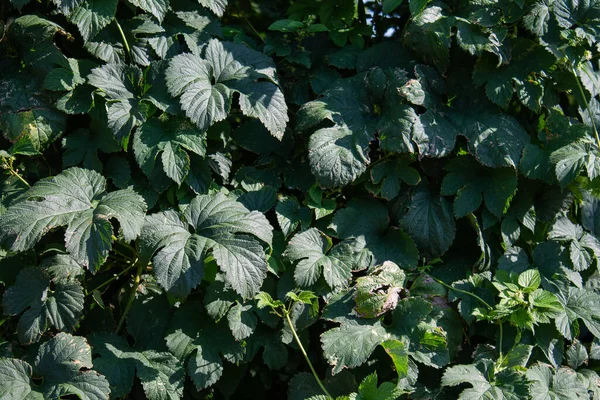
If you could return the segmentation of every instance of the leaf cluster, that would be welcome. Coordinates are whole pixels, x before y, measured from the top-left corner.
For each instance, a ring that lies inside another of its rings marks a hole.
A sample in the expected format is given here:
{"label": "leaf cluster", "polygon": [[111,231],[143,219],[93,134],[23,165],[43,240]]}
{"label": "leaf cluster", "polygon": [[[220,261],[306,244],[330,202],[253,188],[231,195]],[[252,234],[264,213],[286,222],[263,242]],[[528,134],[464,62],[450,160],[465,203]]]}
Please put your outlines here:
{"label": "leaf cluster", "polygon": [[600,399],[600,99],[600,2],[589,0],[320,0],[235,1],[219,0],[0,0],[0,399],[289,399],[293,400],[496,399]]}

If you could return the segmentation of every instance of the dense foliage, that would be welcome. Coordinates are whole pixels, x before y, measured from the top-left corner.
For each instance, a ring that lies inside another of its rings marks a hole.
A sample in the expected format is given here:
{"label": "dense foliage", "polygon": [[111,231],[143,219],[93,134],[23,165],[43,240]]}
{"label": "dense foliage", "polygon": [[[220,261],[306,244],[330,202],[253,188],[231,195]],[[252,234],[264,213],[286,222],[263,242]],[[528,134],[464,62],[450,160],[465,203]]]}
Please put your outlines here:
{"label": "dense foliage", "polygon": [[505,399],[568,400],[600,398],[600,142],[597,129],[600,124],[600,0],[236,0],[0,0],[0,295],[0,399],[282,399]]}

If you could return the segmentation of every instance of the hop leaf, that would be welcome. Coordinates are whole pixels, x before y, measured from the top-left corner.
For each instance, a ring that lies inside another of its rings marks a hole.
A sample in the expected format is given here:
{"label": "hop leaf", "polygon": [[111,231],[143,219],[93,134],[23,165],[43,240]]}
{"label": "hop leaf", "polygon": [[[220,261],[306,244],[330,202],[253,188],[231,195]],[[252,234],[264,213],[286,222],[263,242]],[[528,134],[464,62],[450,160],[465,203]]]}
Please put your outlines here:
{"label": "hop leaf", "polygon": [[214,39],[209,41],[203,58],[193,54],[181,54],[172,59],[166,72],[167,87],[172,96],[180,96],[180,103],[187,116],[196,124],[201,131],[205,131],[213,124],[226,118],[230,111],[233,94],[238,93],[240,97],[240,107],[244,115],[260,119],[273,136],[281,139],[288,120],[287,109],[283,94],[276,83],[273,65],[270,59],[263,55],[238,44],[224,44]]}
{"label": "hop leaf", "polygon": [[7,395],[9,399],[23,399],[27,398],[36,399],[59,398],[64,396],[73,395],[83,400],[108,400],[110,391],[108,382],[105,377],[92,370],[92,364],[90,347],[83,337],[75,337],[65,333],[60,333],[53,338],[40,346],[35,359],[35,378],[43,378],[43,383],[39,386],[33,384],[32,373],[33,369],[28,363],[20,360],[0,358],[0,376],[11,378],[0,380],[0,394]]}
{"label": "hop leaf", "polygon": [[183,393],[184,369],[180,362],[171,353],[164,351],[131,349],[124,337],[108,334],[96,334],[90,337],[94,354],[100,355],[94,360],[98,370],[104,373],[110,383],[112,394],[116,397],[123,397],[130,391],[135,375],[139,377],[147,397],[151,400],[180,399]]}
{"label": "hop leaf", "polygon": [[384,205],[378,201],[361,199],[354,199],[349,202],[347,207],[337,212],[332,220],[332,227],[337,233],[339,238],[354,242],[357,247],[371,254],[376,264],[385,261],[391,261],[402,267],[411,269],[417,266],[418,251],[412,239],[400,229],[389,226],[389,220],[388,211]]}
{"label": "hop leaf", "polygon": [[80,283],[76,278],[84,272],[69,256],[56,256],[49,260],[41,267],[31,267],[24,269],[20,272],[14,285],[8,288],[3,297],[3,306],[5,314],[15,315],[25,311],[21,317],[17,329],[20,341],[24,343],[37,342],[50,325],[61,330],[71,331],[75,326],[83,310],[84,300],[83,289]]}
{"label": "hop leaf", "polygon": [[113,228],[109,220],[114,217],[119,221],[124,238],[130,241],[136,239],[142,227],[146,208],[143,198],[130,189],[106,193],[106,179],[96,172],[78,168],[71,168],[54,177],[40,180],[21,196],[21,200],[10,207],[0,218],[0,240],[10,246],[13,251],[22,251],[32,248],[46,232],[53,228],[66,226],[65,245],[74,260],[96,272],[104,262],[112,246]]}
{"label": "hop leaf", "polygon": [[[204,273],[204,259],[210,251],[225,274],[225,279],[238,293],[247,299],[257,293],[266,275],[267,265],[261,241],[271,245],[272,239],[272,227],[261,212],[247,210],[241,203],[229,199],[221,193],[199,196],[193,199],[182,215],[183,219],[174,211],[166,211],[148,216],[140,239],[144,263],[152,259],[157,280],[165,289],[174,295],[185,298],[200,281]],[[189,232],[190,227],[194,229],[194,233]]]}
{"label": "hop leaf", "polygon": [[334,289],[344,286],[351,277],[352,263],[352,250],[349,246],[339,245],[332,248],[331,239],[324,235],[315,228],[312,228],[296,235],[291,239],[286,250],[285,254],[292,262],[297,262],[294,274],[294,279],[299,286],[304,287],[315,284],[322,273],[329,286]]}

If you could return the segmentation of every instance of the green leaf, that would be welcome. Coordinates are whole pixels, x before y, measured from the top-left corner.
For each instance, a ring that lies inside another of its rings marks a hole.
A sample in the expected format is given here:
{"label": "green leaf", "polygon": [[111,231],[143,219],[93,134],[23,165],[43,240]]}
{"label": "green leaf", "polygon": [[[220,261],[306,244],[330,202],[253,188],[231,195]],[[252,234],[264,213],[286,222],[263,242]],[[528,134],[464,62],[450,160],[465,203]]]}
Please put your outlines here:
{"label": "green leaf", "polygon": [[228,2],[228,0],[198,0],[199,3],[203,6],[209,9],[215,14],[220,17],[223,15],[226,9]]}
{"label": "green leaf", "polygon": [[323,191],[318,185],[313,185],[309,190],[309,196],[307,204],[309,208],[314,209],[315,213],[315,218],[318,220],[327,216],[331,214],[335,211],[337,204],[335,200],[326,198],[323,198]]}
{"label": "green leaf", "polygon": [[276,214],[278,223],[284,235],[287,236],[294,232],[299,225],[309,225],[311,220],[310,210],[305,207],[301,207],[297,200],[292,197],[285,197],[287,198],[280,199],[276,207]]}
{"label": "green leaf", "polygon": [[94,352],[100,356],[94,360],[98,370],[105,374],[110,383],[111,391],[115,397],[128,393],[131,388],[135,375],[139,378],[148,400],[173,400],[180,399],[183,393],[184,375],[185,377],[183,366],[178,359],[168,352],[161,352],[154,350],[143,350],[130,348],[126,340],[122,337],[109,334],[96,334],[90,337]]}
{"label": "green leaf", "polygon": [[584,200],[582,205],[581,214],[581,223],[584,228],[597,237],[600,237],[600,200],[595,197],[589,193],[585,192],[583,198]]}
{"label": "green leaf", "polygon": [[337,187],[347,185],[355,180],[366,171],[366,166],[369,162],[368,155],[369,136],[365,134],[354,134],[351,130],[344,126],[320,129],[313,134],[309,141],[309,157],[311,169],[318,178],[320,183],[327,187]]}
{"label": "green leaf", "polygon": [[75,278],[83,272],[80,266],[67,256],[55,256],[41,267],[33,267],[24,269],[20,272],[14,285],[7,289],[3,297],[3,306],[5,314],[16,315],[26,311],[20,318],[17,330],[21,343],[37,342],[48,327],[52,326],[60,330],[72,331],[82,314],[84,300],[83,289],[80,283]]}
{"label": "green leaf", "polygon": [[396,8],[402,4],[403,0],[384,0],[383,3],[383,7],[382,9],[384,13],[390,13],[396,9]]}
{"label": "green leaf", "polygon": [[82,164],[84,168],[98,171],[102,171],[102,163],[98,155],[99,150],[105,153],[110,153],[118,151],[120,147],[118,142],[113,137],[108,130],[89,131],[84,129],[78,129],[70,134],[62,140],[62,145],[65,150],[63,154],[63,165],[68,167]]}
{"label": "green leaf", "polygon": [[129,0],[132,4],[153,15],[160,22],[162,22],[166,14],[169,9],[169,0]]}
{"label": "green leaf", "polygon": [[506,34],[505,30],[501,28],[496,30],[483,29],[476,24],[472,24],[464,20],[458,20],[456,24],[458,42],[461,48],[473,55],[481,56],[485,52],[495,53],[500,59],[502,50],[500,48],[503,39]]}
{"label": "green leaf", "polygon": [[229,311],[227,315],[227,319],[229,326],[234,338],[239,341],[248,337],[253,333],[257,325],[257,320],[255,314],[251,311],[253,306],[249,305],[235,304]]}
{"label": "green leaf", "polygon": [[90,347],[83,337],[72,336],[65,333],[60,333],[40,346],[35,361],[37,369],[43,378],[43,383],[39,389],[43,394],[45,398],[57,398],[72,394],[83,400],[108,400],[110,391],[109,384],[105,377],[92,370],[92,361]]}
{"label": "green leaf", "polygon": [[[170,95],[181,96],[180,103],[187,116],[196,124],[201,131],[205,131],[213,124],[226,118],[230,111],[233,94],[239,93],[240,108],[245,115],[258,118],[275,137],[281,139],[288,120],[286,104],[281,90],[277,87],[273,72],[274,68],[271,60],[263,55],[238,44],[229,43],[225,44],[213,39],[207,45],[204,58],[191,54],[181,54],[172,59],[166,71],[166,82]],[[265,78],[269,80],[258,81]]]}
{"label": "green leaf", "polygon": [[566,338],[570,340],[574,338],[574,326],[580,318],[595,337],[600,338],[600,312],[596,304],[600,300],[600,296],[594,292],[571,287],[564,291],[557,293],[557,297],[564,307],[564,312],[555,319],[556,326],[559,331]]}
{"label": "green leaf", "polygon": [[[182,215],[183,222],[178,214],[173,211],[166,211],[148,216],[140,239],[144,263],[152,259],[157,280],[165,289],[175,296],[186,297],[193,288],[199,284],[204,274],[204,259],[210,251],[225,274],[225,280],[243,297],[247,298],[257,293],[266,275],[267,266],[263,247],[258,239],[270,245],[272,241],[272,228],[262,213],[248,210],[240,203],[229,199],[221,193],[207,195],[200,195],[193,199]],[[194,229],[194,233],[189,232],[190,227]]]}
{"label": "green leaf", "polygon": [[[166,294],[156,294],[156,284],[153,282],[148,282],[148,286],[152,285],[151,291],[143,294],[138,294],[131,304],[130,311],[127,315],[126,320],[126,325],[127,331],[134,340],[136,348],[147,349],[162,349],[164,344],[164,336],[172,313],[171,306]],[[154,335],[147,335],[148,330],[154,332]]]}
{"label": "green leaf", "polygon": [[440,72],[444,72],[447,69],[449,61],[449,50],[451,42],[451,35],[452,19],[444,15],[440,6],[430,6],[412,17],[413,19],[408,27],[404,37],[405,43],[425,60],[425,62],[435,65]]}
{"label": "green leaf", "polygon": [[404,268],[411,269],[416,267],[418,255],[418,251],[412,239],[400,229],[389,226],[389,220],[388,211],[383,204],[374,200],[354,199],[349,202],[347,207],[337,212],[333,218],[331,227],[336,231],[339,238],[353,240],[361,247],[372,255],[376,264],[387,260],[391,261]]}
{"label": "green leaf", "polygon": [[85,42],[87,42],[94,37],[105,27],[112,22],[115,16],[118,0],[85,0],[77,7],[73,11],[69,16],[69,21],[77,26]]}
{"label": "green leaf", "polygon": [[575,271],[582,271],[587,269],[591,266],[593,259],[597,259],[600,254],[600,242],[593,236],[583,231],[582,227],[573,223],[564,215],[557,219],[548,235],[549,238],[555,240],[565,243],[569,243],[569,253],[572,265]]}
{"label": "green leaf", "polygon": [[166,211],[159,213],[146,216],[146,222],[142,231],[142,235],[140,239],[145,256],[145,260],[149,260],[153,255],[155,268],[154,272],[159,284],[172,293],[182,297],[186,295],[200,282],[204,272],[203,253],[205,243],[199,238],[193,238],[188,231],[186,224],[181,221],[179,216],[174,211]]}
{"label": "green leaf", "polygon": [[398,375],[398,379],[400,380],[407,377],[409,374],[409,361],[408,352],[404,345],[403,341],[395,340],[389,340],[382,343],[382,346],[386,352],[392,359],[395,368]]}
{"label": "green leaf", "polygon": [[438,158],[447,155],[454,149],[457,135],[463,133],[455,127],[451,117],[454,112],[446,103],[444,99],[446,95],[445,82],[435,69],[424,66],[417,66],[415,70],[416,80],[412,79],[405,83],[399,90],[400,95],[414,105],[426,107],[427,111],[417,116],[412,110],[416,120],[412,128],[412,137],[421,155]]}
{"label": "green leaf", "polygon": [[515,400],[526,397],[528,393],[526,382],[523,375],[510,369],[506,369],[500,372],[493,378],[489,381],[482,371],[478,367],[485,369],[484,365],[481,364],[477,365],[458,365],[447,369],[442,378],[442,386],[456,386],[463,383],[472,384],[471,388],[463,390],[458,399],[463,400],[478,399],[482,400],[489,399],[495,399],[499,400],[506,399]]}
{"label": "green leaf", "polygon": [[336,374],[340,372],[345,368],[355,368],[365,363],[378,345],[391,337],[380,323],[380,321],[348,321],[337,328],[332,329],[326,332],[321,335],[321,342],[325,358],[333,368],[333,373]]}
{"label": "green leaf", "polygon": [[376,184],[381,182],[381,193],[382,197],[388,200],[391,200],[397,196],[400,191],[401,186],[401,182],[414,186],[420,182],[421,178],[417,170],[409,166],[410,160],[389,161],[385,161],[374,166],[371,170],[371,180]]}
{"label": "green leaf", "polygon": [[430,367],[439,368],[449,363],[448,341],[449,335],[454,333],[448,331],[444,315],[433,308],[429,302],[420,297],[410,297],[400,300],[392,313],[393,322],[387,330],[393,334],[394,338],[403,342],[411,358]]}
{"label": "green leaf", "polygon": [[583,387],[579,381],[576,372],[568,368],[560,368],[555,373],[547,366],[543,364],[538,364],[529,368],[526,373],[527,379],[531,382],[530,391],[531,399],[540,400],[550,399],[573,400],[581,399],[587,396],[587,388]]}
{"label": "green leaf", "polygon": [[0,239],[15,251],[22,251],[32,248],[48,230],[58,227],[67,226],[65,237],[65,246],[75,261],[90,268],[91,272],[96,272],[104,262],[111,248],[113,229],[109,221],[113,217],[119,221],[124,238],[129,241],[133,240],[140,234],[146,209],[145,201],[131,189],[120,190],[106,193],[106,180],[96,172],[78,168],[71,168],[54,177],[40,180],[21,197],[21,201],[10,207],[0,218]]}
{"label": "green leaf", "polygon": [[99,92],[107,99],[106,104],[107,120],[109,128],[118,140],[125,144],[133,128],[144,120],[136,94],[137,92],[135,78],[140,76],[140,69],[122,64],[110,63],[93,69],[88,77],[88,83],[93,86],[99,89]]}
{"label": "green leaf", "polygon": [[133,67],[129,67],[124,64],[109,63],[93,69],[88,76],[88,83],[97,88],[110,100],[122,100],[131,99],[135,97],[136,90],[130,74],[138,73],[137,69]]}
{"label": "green leaf", "polygon": [[57,68],[50,71],[46,76],[43,84],[44,88],[53,91],[70,91],[79,85],[85,83],[85,81],[80,72],[80,66],[78,60],[74,59],[67,59],[68,63],[68,68]]}
{"label": "green leaf", "polygon": [[534,346],[522,344],[519,344],[514,346],[509,350],[504,359],[502,365],[505,368],[525,368],[531,355]]}
{"label": "green leaf", "polygon": [[66,116],[55,109],[49,99],[42,95],[41,81],[30,75],[29,71],[24,70],[19,74],[4,73],[0,82],[0,92],[3,100],[0,106],[0,129],[8,140],[16,146],[26,144],[31,146],[38,151],[43,151],[66,131]]}
{"label": "green leaf", "polygon": [[359,396],[354,399],[359,400],[394,400],[405,392],[390,382],[384,382],[378,387],[377,385],[378,381],[376,372],[373,373],[364,378],[359,386],[358,393]]}
{"label": "green leaf", "polygon": [[571,28],[573,25],[577,25],[581,35],[585,35],[591,43],[595,42],[600,32],[600,15],[597,3],[593,2],[572,2],[564,0],[558,0],[554,5],[553,9],[556,20],[561,28]]}
{"label": "green leaf", "polygon": [[[521,39],[515,42],[512,49],[513,58],[509,64],[498,67],[498,59],[489,55],[479,58],[473,73],[473,84],[478,85],[485,84],[486,94],[490,100],[506,110],[513,96],[514,90],[529,92],[543,83],[536,80],[532,80],[531,76],[543,75],[549,72],[555,62],[555,57],[543,47],[532,41]],[[539,110],[539,104],[537,104],[533,111]],[[528,86],[531,81],[535,84],[532,87]]]}
{"label": "green leaf", "polygon": [[290,19],[284,19],[273,22],[267,29],[273,31],[286,32],[296,32],[305,25],[301,22]]}
{"label": "green leaf", "polygon": [[133,149],[138,163],[146,175],[150,177],[155,167],[155,161],[160,153],[164,172],[179,185],[183,182],[190,170],[190,160],[186,150],[203,157],[206,151],[205,136],[186,121],[174,118],[167,123],[162,123],[155,119],[151,119],[142,124],[134,135]]}
{"label": "green leaf", "polygon": [[549,28],[548,25],[551,16],[550,14],[549,1],[541,1],[541,2],[534,4],[530,11],[523,18],[524,27],[532,33],[539,37],[543,36],[547,33]]}
{"label": "green leaf", "polygon": [[446,167],[449,173],[444,178],[441,190],[441,195],[456,195],[454,202],[454,212],[457,217],[463,217],[477,210],[483,202],[491,213],[497,217],[501,216],[506,212],[517,187],[517,179],[515,173],[510,169],[492,169],[481,166],[471,158],[460,157],[451,161]]}
{"label": "green leaf", "polygon": [[579,367],[584,364],[587,364],[588,360],[588,354],[587,350],[584,345],[579,342],[575,342],[567,349],[566,354],[567,362],[570,367],[574,369],[580,368]]}
{"label": "green leaf", "polygon": [[475,365],[459,365],[448,368],[445,372],[442,378],[442,386],[456,386],[465,383],[471,384],[474,388],[490,386],[488,381],[481,371],[478,370]]}
{"label": "green leaf", "polygon": [[399,226],[403,229],[412,237],[420,251],[433,257],[437,257],[443,255],[450,247],[456,235],[456,228],[450,200],[440,196],[433,187],[425,183],[421,183],[413,195],[407,211],[399,220]]}
{"label": "green leaf", "polygon": [[352,250],[349,246],[341,245],[337,245],[332,249],[331,239],[326,236],[316,229],[312,228],[292,237],[284,254],[293,262],[297,262],[294,273],[295,283],[302,287],[306,287],[315,284],[322,274],[325,280],[332,289],[337,289],[346,285],[351,277],[352,265]]}
{"label": "green leaf", "polygon": [[540,286],[541,282],[541,278],[540,274],[537,270],[533,269],[528,270],[523,272],[519,275],[518,280],[519,285],[528,291],[534,291]]}
{"label": "green leaf", "polygon": [[584,141],[580,141],[562,147],[550,154],[550,162],[555,165],[555,171],[556,177],[563,188],[564,188],[576,178],[580,175],[585,165],[587,174],[592,180],[600,175],[600,161],[593,155],[596,150],[596,146]]}
{"label": "green leaf", "polygon": [[329,120],[334,123],[334,127],[318,129],[309,140],[309,159],[313,173],[323,186],[332,187],[342,186],[354,181],[366,170],[366,165],[369,161],[368,150],[373,134],[376,130],[381,140],[381,147],[385,150],[398,153],[414,151],[413,135],[412,128],[418,118],[412,107],[398,103],[402,100],[397,87],[407,83],[406,72],[398,68],[383,70],[379,68],[374,68],[349,79],[339,80],[326,91],[320,99],[304,104],[298,114],[298,129],[304,130],[316,126],[323,120]]}
{"label": "green leaf", "polygon": [[0,381],[0,395],[3,399],[10,400],[23,400],[31,396],[33,399],[31,384],[32,367],[27,363],[18,359],[0,358]]}
{"label": "green leaf", "polygon": [[199,390],[212,386],[219,380],[223,372],[223,360],[234,362],[240,361],[244,351],[240,344],[234,341],[232,336],[224,322],[217,324],[204,314],[202,310],[202,304],[195,302],[189,302],[178,310],[174,315],[166,340],[168,349],[181,361],[187,360],[187,373]]}
{"label": "green leaf", "polygon": [[493,168],[518,166],[524,146],[529,142],[529,135],[514,117],[503,113],[488,111],[475,111],[452,115],[453,122],[458,130],[468,139],[470,152],[478,161],[485,165]]}

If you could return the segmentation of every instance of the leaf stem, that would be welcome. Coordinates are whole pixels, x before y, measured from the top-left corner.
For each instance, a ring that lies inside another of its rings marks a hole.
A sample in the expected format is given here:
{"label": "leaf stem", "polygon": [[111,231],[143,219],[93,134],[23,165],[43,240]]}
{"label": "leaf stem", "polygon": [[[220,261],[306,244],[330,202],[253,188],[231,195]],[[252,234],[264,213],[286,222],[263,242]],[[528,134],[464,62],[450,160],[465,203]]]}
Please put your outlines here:
{"label": "leaf stem", "polygon": [[284,310],[284,314],[286,318],[287,322],[296,341],[304,357],[307,362],[312,373],[321,389],[325,395],[332,399],[334,398],[331,396],[319,378],[299,338],[294,327],[287,310]]}
{"label": "leaf stem", "polygon": [[32,187],[31,186],[13,167],[13,165],[14,157],[2,157],[2,166],[1,164],[2,169],[6,169],[12,175],[18,179],[24,184],[28,187]]}
{"label": "leaf stem", "polygon": [[117,279],[124,274],[133,268],[133,267],[137,265],[134,262],[133,264],[129,266],[117,274],[115,274],[109,279],[98,286],[91,290],[86,293],[86,296],[88,296],[93,292],[102,288],[114,280]]}
{"label": "leaf stem", "polygon": [[121,251],[118,251],[117,247],[120,246],[130,251],[134,256],[137,254],[137,250],[134,247],[127,243],[121,242],[118,239],[115,235],[112,235],[111,238],[114,244],[113,248],[112,250],[116,252],[129,259],[133,258],[125,254]]}
{"label": "leaf stem", "polygon": [[24,184],[28,187],[31,187],[31,185],[17,172],[11,167],[9,170],[10,174],[16,177],[17,178]]}
{"label": "leaf stem", "polygon": [[122,327],[125,321],[127,315],[130,309],[135,298],[135,295],[140,282],[140,277],[144,269],[144,265],[141,263],[139,263],[134,280],[134,284],[131,291],[130,295],[125,306],[125,308],[121,316],[117,326],[114,333],[118,334]]}
{"label": "leaf stem", "polygon": [[119,31],[123,41],[126,51],[128,57],[131,63],[132,60],[131,51],[130,47],[123,30],[119,23],[117,19],[115,17],[114,21]]}
{"label": "leaf stem", "polygon": [[499,342],[498,346],[499,354],[499,359],[502,360],[503,356],[502,346],[503,340],[503,326],[501,321],[498,322],[499,328]]}
{"label": "leaf stem", "polygon": [[[484,305],[490,310],[494,309],[492,306],[480,297],[473,293],[458,289],[447,284],[441,280],[435,277],[431,276],[436,282],[442,285],[451,290],[468,295],[474,298],[480,302]],[[499,358],[502,359],[503,357],[502,345],[503,339],[503,326],[501,321],[498,321],[499,329],[499,342],[498,346],[499,352]]]}
{"label": "leaf stem", "polygon": [[435,277],[431,276],[436,282],[442,285],[451,290],[468,295],[476,299],[483,304],[489,309],[492,311],[493,307],[480,297],[476,295],[473,293],[458,289],[452,286],[447,284],[439,279]]}
{"label": "leaf stem", "polygon": [[572,72],[576,78],[576,82],[582,97],[592,125],[592,130],[593,130],[598,148],[600,151],[600,139],[593,115],[586,97],[585,92],[581,83],[579,76],[575,67],[571,65]]}
{"label": "leaf stem", "polygon": [[252,24],[246,17],[242,15],[242,17],[245,21],[250,27],[257,37],[261,40],[263,44],[266,44],[266,42],[264,39],[255,28]]}

